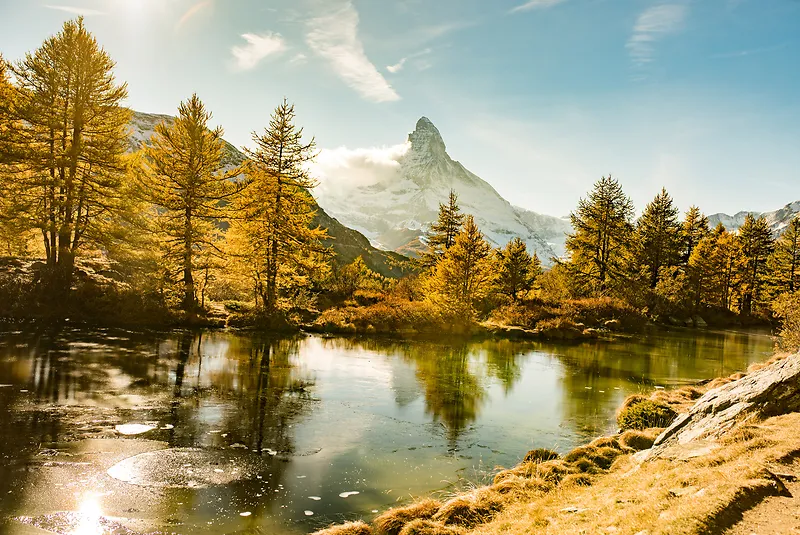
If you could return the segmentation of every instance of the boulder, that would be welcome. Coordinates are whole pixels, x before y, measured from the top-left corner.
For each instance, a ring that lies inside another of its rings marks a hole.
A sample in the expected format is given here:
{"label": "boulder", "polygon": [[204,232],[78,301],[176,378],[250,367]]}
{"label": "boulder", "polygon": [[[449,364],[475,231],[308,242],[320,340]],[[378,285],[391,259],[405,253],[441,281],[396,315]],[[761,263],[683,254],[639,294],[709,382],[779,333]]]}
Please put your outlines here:
{"label": "boulder", "polygon": [[694,315],[696,316],[693,316],[694,325],[699,328],[704,328],[708,327],[708,323],[701,317],[698,315]]}
{"label": "boulder", "polygon": [[738,423],[756,417],[769,417],[800,411],[800,353],[786,358],[735,381],[728,383],[704,394],[688,412],[679,416],[656,440],[648,458],[664,456],[670,448],[686,446],[691,443],[712,441],[726,432]]}
{"label": "boulder", "polygon": [[613,319],[612,320],[608,320],[604,322],[604,327],[609,330],[612,331],[617,331],[621,330],[622,325],[620,321],[621,320]]}

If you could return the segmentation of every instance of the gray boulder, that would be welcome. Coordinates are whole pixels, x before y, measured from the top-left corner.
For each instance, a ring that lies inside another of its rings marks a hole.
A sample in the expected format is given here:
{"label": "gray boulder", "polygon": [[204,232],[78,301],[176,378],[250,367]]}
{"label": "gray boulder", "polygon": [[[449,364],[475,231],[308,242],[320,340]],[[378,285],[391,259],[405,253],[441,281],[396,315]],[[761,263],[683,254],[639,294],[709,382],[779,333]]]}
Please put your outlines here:
{"label": "gray boulder", "polygon": [[682,414],[656,440],[647,458],[669,456],[669,449],[690,449],[691,445],[712,442],[738,423],[756,417],[768,417],[800,411],[800,354],[796,354],[785,359],[754,372],[739,380],[726,384],[708,392],[698,400],[688,413]]}

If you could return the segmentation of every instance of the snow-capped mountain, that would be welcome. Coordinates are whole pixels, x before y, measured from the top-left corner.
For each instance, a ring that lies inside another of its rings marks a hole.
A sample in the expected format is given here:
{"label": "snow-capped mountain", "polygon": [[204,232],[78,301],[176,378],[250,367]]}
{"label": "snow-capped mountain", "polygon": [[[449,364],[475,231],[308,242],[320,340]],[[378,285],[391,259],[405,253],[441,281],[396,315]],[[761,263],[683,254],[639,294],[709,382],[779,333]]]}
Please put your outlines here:
{"label": "snow-capped mountain", "polygon": [[565,234],[571,231],[570,222],[564,219],[538,214],[512,205],[489,184],[449,156],[440,132],[429,119],[422,117],[406,144],[383,150],[379,155],[364,151],[350,151],[350,154],[360,154],[360,166],[350,166],[337,151],[324,151],[314,172],[322,183],[314,192],[319,204],[345,224],[362,232],[378,247],[390,250],[407,250],[408,243],[422,238],[438,216],[439,203],[446,202],[451,189],[456,192],[462,212],[473,215],[490,244],[503,247],[513,236],[523,238],[531,252],[536,252],[545,263],[564,254]]}
{"label": "snow-capped mountain", "polygon": [[800,212],[800,200],[787,205],[780,209],[775,211],[763,213],[742,211],[732,216],[720,213],[709,216],[709,222],[712,227],[722,223],[725,228],[730,231],[736,231],[743,225],[747,215],[751,214],[756,217],[764,216],[773,232],[776,237],[783,233],[786,227]]}

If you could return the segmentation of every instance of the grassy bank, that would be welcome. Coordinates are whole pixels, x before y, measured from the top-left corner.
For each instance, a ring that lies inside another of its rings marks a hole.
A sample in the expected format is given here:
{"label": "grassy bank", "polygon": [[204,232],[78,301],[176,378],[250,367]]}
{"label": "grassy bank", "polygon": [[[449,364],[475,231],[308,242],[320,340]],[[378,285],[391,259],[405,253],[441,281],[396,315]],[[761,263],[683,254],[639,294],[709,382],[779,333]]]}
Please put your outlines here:
{"label": "grassy bank", "polygon": [[800,476],[800,413],[792,413],[756,421],[750,420],[737,425],[718,440],[718,448],[695,455],[660,458],[643,463],[635,453],[651,447],[655,438],[677,413],[685,411],[705,392],[741,378],[769,364],[753,365],[748,372],[670,391],[656,391],[649,397],[631,396],[619,410],[619,424],[628,428],[616,436],[601,438],[561,456],[548,450],[533,450],[515,467],[499,471],[490,484],[441,500],[426,499],[381,513],[369,523],[358,521],[321,530],[314,535],[485,535],[618,533],[635,535],[721,533],[742,519],[743,513],[759,504],[767,497],[785,495],[787,490],[782,480]]}

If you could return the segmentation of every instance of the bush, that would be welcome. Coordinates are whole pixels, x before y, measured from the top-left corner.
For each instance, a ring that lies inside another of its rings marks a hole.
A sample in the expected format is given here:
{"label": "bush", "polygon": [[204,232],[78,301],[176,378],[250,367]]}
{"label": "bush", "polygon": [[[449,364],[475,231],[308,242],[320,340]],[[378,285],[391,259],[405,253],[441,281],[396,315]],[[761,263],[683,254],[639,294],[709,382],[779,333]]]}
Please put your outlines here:
{"label": "bush", "polygon": [[431,303],[424,301],[410,301],[394,299],[390,299],[366,307],[348,307],[329,309],[323,312],[315,322],[315,326],[323,330],[333,332],[356,332],[379,333],[415,332],[437,334],[455,332],[469,328],[473,324],[463,318],[454,317],[444,313]]}
{"label": "bush", "polygon": [[643,430],[653,428],[661,428],[668,427],[676,417],[677,413],[666,404],[660,403],[647,399],[643,399],[633,403],[626,403],[620,411],[617,419],[619,427],[622,431],[633,430]]}

